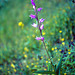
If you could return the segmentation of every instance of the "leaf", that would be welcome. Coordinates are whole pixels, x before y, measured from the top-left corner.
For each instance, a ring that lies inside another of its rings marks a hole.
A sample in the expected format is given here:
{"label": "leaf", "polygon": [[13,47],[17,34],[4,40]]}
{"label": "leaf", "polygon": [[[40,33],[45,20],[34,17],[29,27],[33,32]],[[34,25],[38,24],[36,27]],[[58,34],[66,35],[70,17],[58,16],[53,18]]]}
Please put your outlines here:
{"label": "leaf", "polygon": [[32,73],[34,73],[45,74],[55,74],[56,75],[56,73],[51,71],[36,71]]}
{"label": "leaf", "polygon": [[50,62],[48,62],[48,71],[50,71],[52,67],[50,64]]}
{"label": "leaf", "polygon": [[56,73],[59,73],[59,71],[61,67],[62,61],[62,56],[59,62],[57,67],[56,68]]}
{"label": "leaf", "polygon": [[31,69],[31,72],[33,72],[37,71],[37,69]]}

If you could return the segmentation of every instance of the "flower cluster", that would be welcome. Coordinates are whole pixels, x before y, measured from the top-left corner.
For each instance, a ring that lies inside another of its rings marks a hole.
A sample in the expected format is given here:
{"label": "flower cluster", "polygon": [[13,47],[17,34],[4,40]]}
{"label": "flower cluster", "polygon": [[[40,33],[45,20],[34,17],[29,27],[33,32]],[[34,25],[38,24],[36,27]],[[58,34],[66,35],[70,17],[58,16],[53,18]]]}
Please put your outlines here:
{"label": "flower cluster", "polygon": [[41,18],[39,21],[38,16],[38,12],[39,12],[44,8],[39,7],[41,8],[36,9],[36,6],[34,0],[31,0],[31,4],[33,5],[33,9],[34,9],[36,15],[31,14],[29,17],[31,17],[31,19],[36,19],[38,23],[39,24],[33,23],[32,26],[39,29],[40,31],[41,37],[37,37],[34,39],[44,41],[44,37],[42,37],[42,29],[44,29],[44,27],[43,23],[45,19]]}

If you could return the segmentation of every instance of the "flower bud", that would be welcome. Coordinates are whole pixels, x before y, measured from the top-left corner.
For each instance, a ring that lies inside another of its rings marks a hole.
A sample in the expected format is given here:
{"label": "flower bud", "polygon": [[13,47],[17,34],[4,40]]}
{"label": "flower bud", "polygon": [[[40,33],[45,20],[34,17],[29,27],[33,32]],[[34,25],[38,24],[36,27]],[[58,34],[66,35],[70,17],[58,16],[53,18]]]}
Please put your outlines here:
{"label": "flower bud", "polygon": [[40,30],[44,29],[44,25],[43,24],[40,26]]}

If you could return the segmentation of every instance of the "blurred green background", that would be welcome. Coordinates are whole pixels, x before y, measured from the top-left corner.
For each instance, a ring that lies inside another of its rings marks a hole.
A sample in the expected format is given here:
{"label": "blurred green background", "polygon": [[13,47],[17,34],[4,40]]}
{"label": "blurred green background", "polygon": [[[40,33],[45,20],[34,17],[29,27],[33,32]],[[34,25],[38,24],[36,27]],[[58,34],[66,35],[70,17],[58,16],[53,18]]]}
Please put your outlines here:
{"label": "blurred green background", "polygon": [[[40,36],[39,31],[38,29],[32,27],[31,24],[37,20],[33,19],[32,19],[28,16],[31,14],[35,14],[32,7],[30,0],[0,0],[0,74],[3,75],[20,75],[18,74],[25,75],[32,75],[30,71],[33,68],[38,68],[42,64],[41,69],[46,69],[47,66],[43,67],[42,62],[46,62],[47,58],[46,53],[45,54],[44,51],[43,44],[34,39],[37,35],[38,37]],[[65,45],[67,42],[68,50],[69,48],[69,42],[74,42],[75,40],[75,16],[74,3],[70,0],[35,0],[35,1],[37,8],[40,7],[44,8],[43,9],[38,15],[40,20],[40,18],[42,18],[46,19],[45,20],[43,24],[44,24],[43,36],[45,37],[46,43],[49,50],[52,50],[50,49],[56,46],[59,47],[59,45],[57,44],[61,43],[61,39],[64,38]],[[22,26],[19,26],[20,23],[22,23]],[[43,60],[38,60],[41,59]],[[58,48],[57,50],[59,50]],[[44,55],[42,54],[44,53]],[[55,59],[56,61],[56,58]]]}

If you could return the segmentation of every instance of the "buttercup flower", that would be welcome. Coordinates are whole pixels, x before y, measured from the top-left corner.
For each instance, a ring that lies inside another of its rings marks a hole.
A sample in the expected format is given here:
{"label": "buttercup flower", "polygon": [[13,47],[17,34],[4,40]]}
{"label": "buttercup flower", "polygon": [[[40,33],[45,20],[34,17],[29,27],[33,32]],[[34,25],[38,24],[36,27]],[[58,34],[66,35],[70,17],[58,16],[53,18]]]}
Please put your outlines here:
{"label": "buttercup flower", "polygon": [[34,18],[32,19],[36,18],[36,16],[32,14],[28,17],[31,17],[31,19]]}
{"label": "buttercup flower", "polygon": [[31,25],[36,28],[38,25],[34,23]]}
{"label": "buttercup flower", "polygon": [[44,8],[38,8],[37,11],[40,11]]}
{"label": "buttercup flower", "polygon": [[41,31],[44,27],[43,23],[40,27],[40,29]]}
{"label": "buttercup flower", "polygon": [[41,18],[39,21],[40,23],[44,22],[45,19]]}

